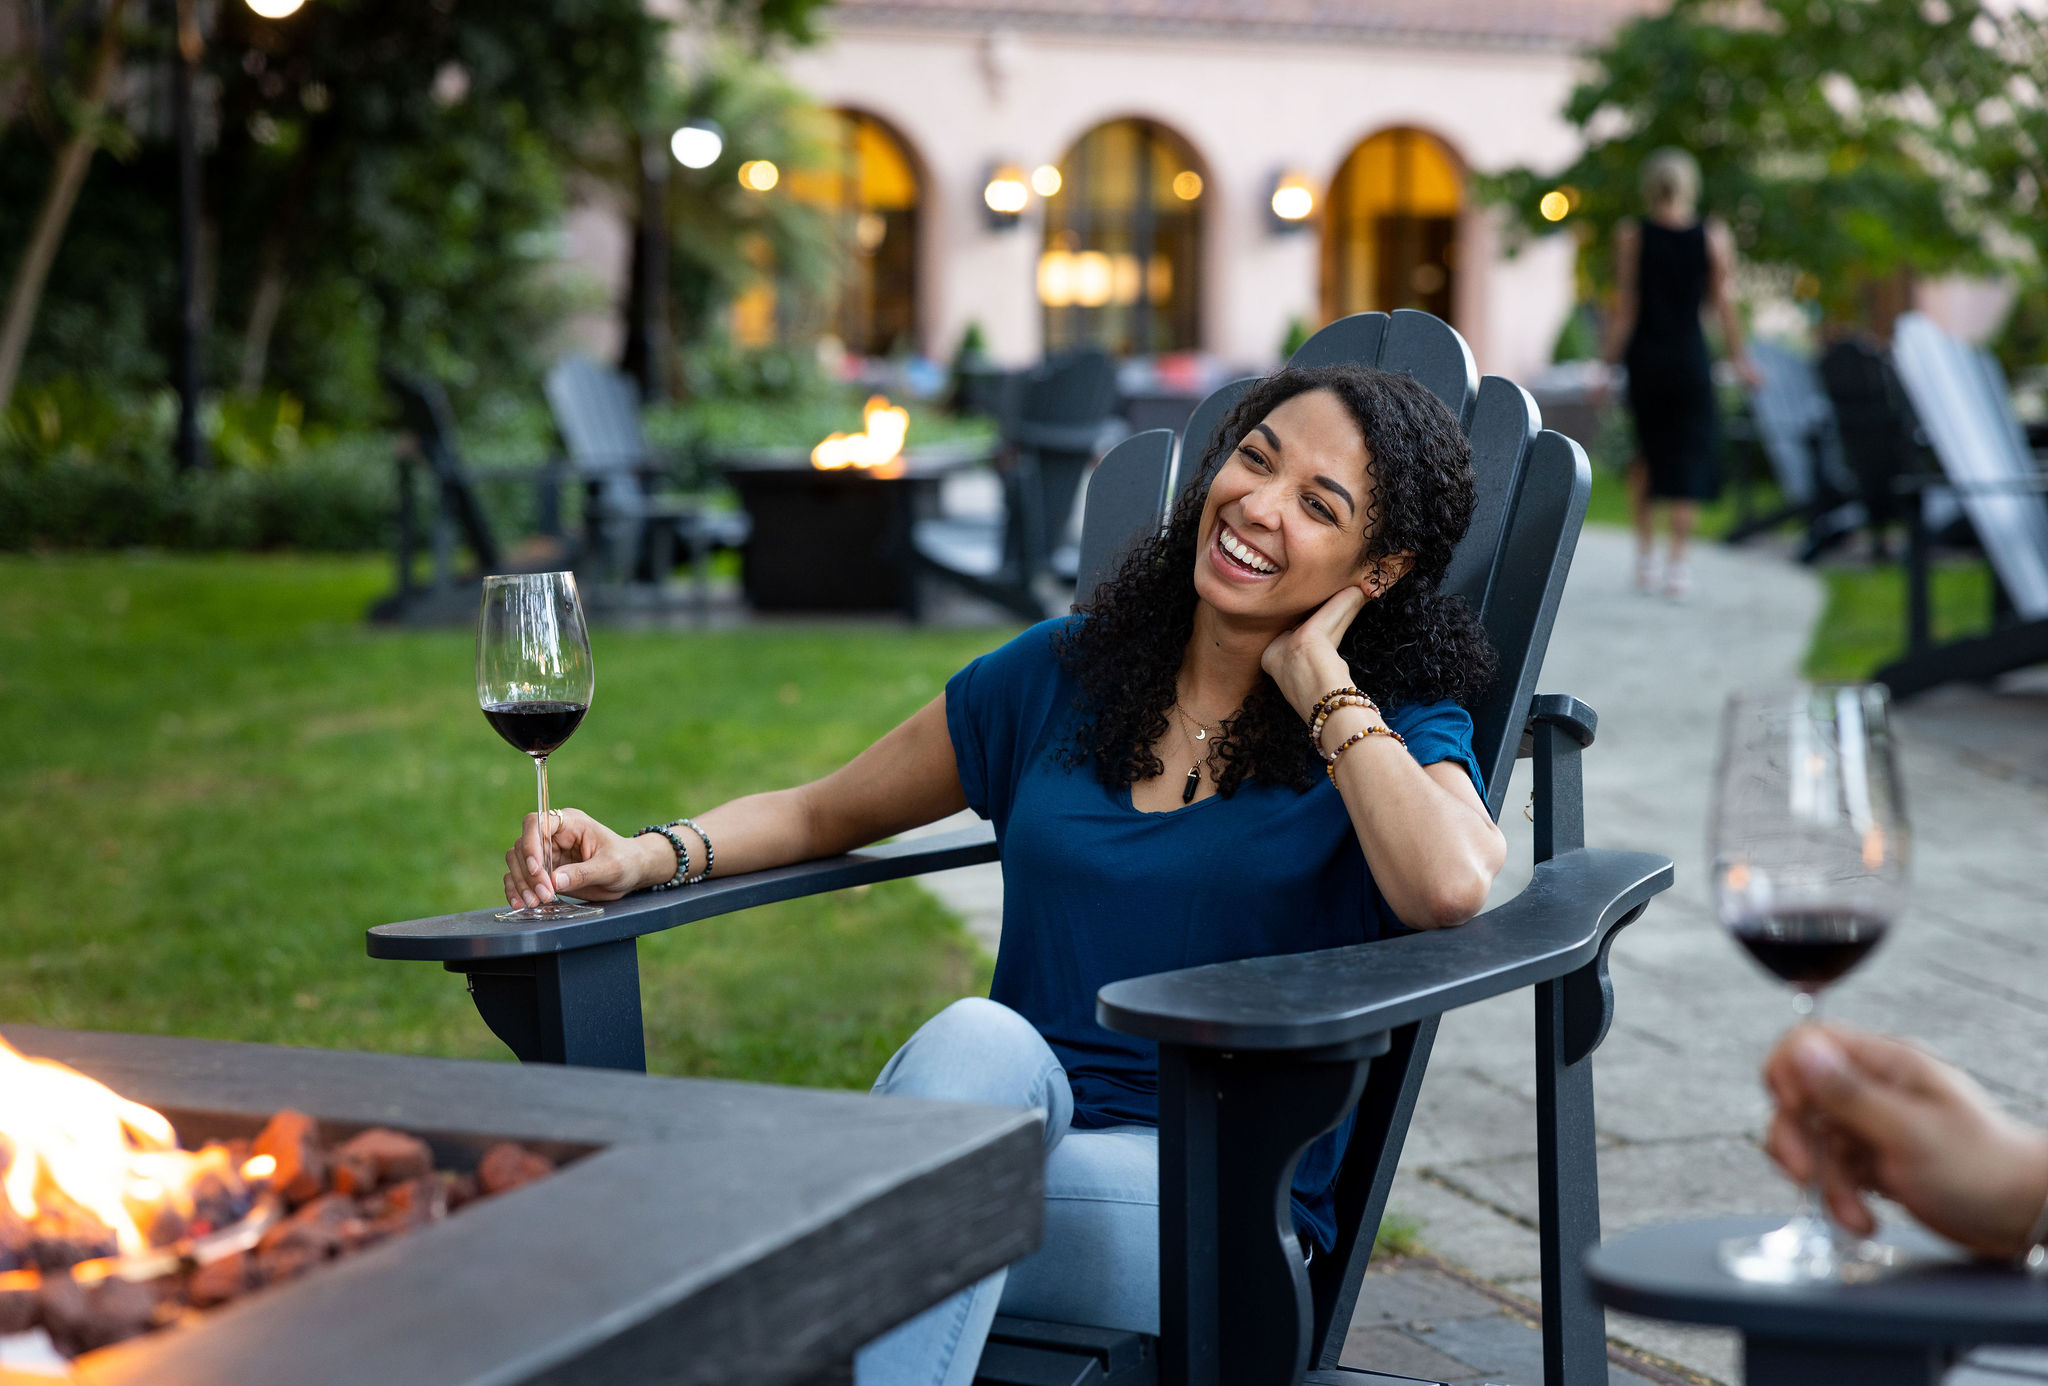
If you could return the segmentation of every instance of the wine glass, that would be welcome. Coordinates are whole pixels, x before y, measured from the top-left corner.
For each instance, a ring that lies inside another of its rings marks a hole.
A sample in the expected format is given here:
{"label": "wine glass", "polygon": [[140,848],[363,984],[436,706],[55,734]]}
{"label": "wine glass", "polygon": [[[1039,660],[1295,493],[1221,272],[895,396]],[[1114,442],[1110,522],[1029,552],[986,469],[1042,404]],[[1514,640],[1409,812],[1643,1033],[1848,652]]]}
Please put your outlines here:
{"label": "wine glass", "polygon": [[[1855,967],[1883,940],[1905,905],[1910,838],[1883,687],[1842,685],[1736,693],[1725,707],[1710,827],[1711,887],[1718,918],[1755,961],[1794,990],[1794,1010],[1802,1019],[1816,1014],[1820,992]],[[1759,1237],[1730,1240],[1721,1249],[1722,1264],[1739,1280],[1788,1285],[1864,1278],[1896,1263],[1897,1251],[1878,1242],[1850,1240],[1828,1221],[1816,1188],[1810,1183],[1791,1222]]]}
{"label": "wine glass", "polygon": [[[539,821],[542,825],[542,876],[551,878],[554,863],[547,770],[548,756],[571,737],[589,708],[594,689],[594,672],[587,631],[573,573],[555,572],[485,577],[476,644],[475,666],[478,701],[488,722],[509,744],[533,757],[536,766]],[[521,922],[574,920],[603,914],[602,908],[559,897],[556,901],[496,912],[496,919]]]}

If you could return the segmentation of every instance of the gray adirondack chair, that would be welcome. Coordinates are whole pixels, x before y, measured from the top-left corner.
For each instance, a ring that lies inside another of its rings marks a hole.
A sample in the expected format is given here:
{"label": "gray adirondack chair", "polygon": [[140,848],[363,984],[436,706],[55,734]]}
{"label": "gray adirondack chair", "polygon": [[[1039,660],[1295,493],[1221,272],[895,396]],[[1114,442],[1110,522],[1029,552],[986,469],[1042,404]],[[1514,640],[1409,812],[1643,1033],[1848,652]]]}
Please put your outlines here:
{"label": "gray adirondack chair", "polygon": [[[1473,441],[1480,505],[1445,583],[1476,606],[1502,659],[1496,683],[1471,709],[1490,811],[1498,816],[1518,754],[1533,759],[1536,867],[1516,899],[1457,929],[1308,954],[1251,960],[1118,982],[1099,993],[1098,1017],[1107,1028],[1156,1040],[1160,1057],[1162,1335],[1158,1339],[1000,1317],[980,1366],[983,1382],[1224,1385],[1401,1381],[1336,1365],[1442,1012],[1523,988],[1534,992],[1546,1386],[1585,1386],[1606,1380],[1604,1320],[1585,1283],[1580,1261],[1599,1238],[1591,1057],[1613,1016],[1606,958],[1615,937],[1673,878],[1665,857],[1584,848],[1580,753],[1594,741],[1595,713],[1568,695],[1535,695],[1535,684],[1590,491],[1590,470],[1577,443],[1542,428],[1529,394],[1497,376],[1480,381],[1462,339],[1426,313],[1357,315],[1329,326],[1297,352],[1296,362],[1354,361],[1411,371],[1453,406]],[[639,936],[770,902],[997,859],[993,830],[983,826],[619,902],[594,919],[538,927],[498,924],[487,910],[375,927],[367,938],[372,957],[438,962],[466,976],[482,1017],[522,1060],[644,1067],[635,946]],[[1133,536],[1156,530],[1181,485],[1206,485],[1207,440],[1244,381],[1203,402],[1179,445],[1164,429],[1131,436],[1104,459],[1091,486],[1080,559],[1082,601]],[[1358,1115],[1336,1184],[1340,1244],[1304,1267],[1284,1197],[1299,1153],[1354,1109]]]}
{"label": "gray adirondack chair", "polygon": [[[559,567],[565,550],[558,542],[545,544],[522,562],[513,560],[501,544],[478,491],[481,483],[514,483],[534,489],[535,528],[545,540],[560,540],[559,493],[569,470],[559,460],[530,465],[474,466],[465,459],[451,408],[442,385],[430,378],[387,366],[382,374],[398,405],[407,443],[398,450],[394,590],[371,605],[371,620],[440,622],[473,619],[480,574]],[[431,513],[423,522],[419,512],[417,471],[423,468],[431,481]],[[416,562],[423,545],[431,556],[431,576],[424,585],[415,578]],[[474,572],[457,571],[457,543],[468,545],[477,566]]]}
{"label": "gray adirondack chair", "polygon": [[1944,475],[1911,479],[1915,485],[1955,496],[1974,530],[1993,574],[1993,628],[1988,634],[1936,644],[1931,634],[1930,525],[1921,505],[1908,505],[1908,652],[1873,675],[1901,698],[1950,681],[1983,681],[2048,660],[2048,482],[2011,407],[2006,381],[1995,359],[1948,336],[1923,314],[1903,314],[1894,328],[1893,364]]}
{"label": "gray adirondack chair", "polygon": [[663,584],[680,559],[692,562],[699,600],[707,592],[709,561],[715,549],[736,549],[747,539],[747,516],[709,511],[700,497],[659,494],[654,485],[668,469],[643,432],[637,388],[629,377],[576,353],[561,359],[549,372],[543,385],[554,419],[584,489],[584,546],[577,566],[612,585]]}
{"label": "gray adirondack chair", "polygon": [[1748,392],[1749,419],[1754,442],[1769,464],[1783,502],[1778,510],[1740,522],[1726,538],[1735,544],[1795,520],[1804,524],[1807,536],[1800,553],[1801,562],[1811,562],[1867,522],[1870,514],[1861,497],[1861,487],[1844,454],[1834,409],[1813,362],[1774,341],[1758,340],[1749,349],[1760,383]]}
{"label": "gray adirondack chair", "polygon": [[1105,352],[1086,350],[1049,359],[1011,386],[1002,421],[1004,514],[995,521],[947,517],[919,520],[911,529],[912,554],[919,569],[1034,622],[1055,613],[1075,579],[1079,556],[1064,536],[1085,476],[1102,449],[1105,427],[1113,420],[1117,393],[1114,364]]}

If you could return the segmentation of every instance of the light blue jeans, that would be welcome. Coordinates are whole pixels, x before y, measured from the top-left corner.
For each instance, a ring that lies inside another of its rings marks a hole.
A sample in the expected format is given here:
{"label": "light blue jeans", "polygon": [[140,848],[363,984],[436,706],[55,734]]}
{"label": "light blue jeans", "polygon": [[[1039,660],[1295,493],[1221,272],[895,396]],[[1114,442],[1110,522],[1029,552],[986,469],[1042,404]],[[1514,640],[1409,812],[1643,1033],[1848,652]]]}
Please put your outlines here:
{"label": "light blue jeans", "polygon": [[951,1297],[860,1349],[855,1359],[856,1386],[969,1386],[996,1312],[1154,1334],[1158,1332],[1158,1142],[1156,1129],[1147,1125],[1070,1131],[1074,1103],[1065,1071],[1040,1035],[1021,1015],[994,1001],[973,997],[955,1003],[923,1025],[887,1063],[873,1088],[874,1093],[1041,1109],[1046,1153],[1044,1236],[1038,1251]]}

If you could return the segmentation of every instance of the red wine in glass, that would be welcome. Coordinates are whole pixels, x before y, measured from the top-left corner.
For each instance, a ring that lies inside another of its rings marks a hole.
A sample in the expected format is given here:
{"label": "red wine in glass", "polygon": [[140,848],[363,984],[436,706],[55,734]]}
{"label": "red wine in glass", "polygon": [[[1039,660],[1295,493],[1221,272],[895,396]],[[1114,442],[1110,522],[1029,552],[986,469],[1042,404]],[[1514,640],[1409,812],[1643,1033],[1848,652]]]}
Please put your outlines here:
{"label": "red wine in glass", "polygon": [[[1862,963],[1893,928],[1904,905],[1910,838],[1883,688],[1871,686],[1837,686],[1736,694],[1724,715],[1709,834],[1714,905],[1727,931],[1764,970],[1793,989],[1795,1014],[1811,1018],[1822,992]],[[1878,1242],[1849,1240],[1829,1223],[1815,1191],[1808,1188],[1793,1221],[1760,1237],[1731,1240],[1721,1248],[1722,1265],[1737,1278],[1758,1283],[1795,1284],[1865,1278],[1897,1264],[1896,1250]]]}
{"label": "red wine in glass", "polygon": [[[512,746],[530,756],[535,762],[539,821],[542,825],[542,876],[551,877],[554,865],[547,768],[549,756],[567,741],[587,714],[594,692],[594,675],[586,626],[573,574],[561,572],[487,577],[484,581],[476,647],[476,680],[479,705],[493,728]],[[497,919],[526,922],[553,922],[602,915],[602,908],[562,897],[533,906],[498,911]]]}
{"label": "red wine in glass", "polygon": [[568,740],[588,710],[587,703],[541,700],[485,705],[482,709],[486,718],[497,732],[513,747],[531,756],[546,756]]}
{"label": "red wine in glass", "polygon": [[1793,909],[1749,919],[1737,919],[1730,930],[1755,961],[1780,980],[1801,990],[1816,992],[1847,974],[1881,943],[1890,925],[1890,917],[1865,910]]}

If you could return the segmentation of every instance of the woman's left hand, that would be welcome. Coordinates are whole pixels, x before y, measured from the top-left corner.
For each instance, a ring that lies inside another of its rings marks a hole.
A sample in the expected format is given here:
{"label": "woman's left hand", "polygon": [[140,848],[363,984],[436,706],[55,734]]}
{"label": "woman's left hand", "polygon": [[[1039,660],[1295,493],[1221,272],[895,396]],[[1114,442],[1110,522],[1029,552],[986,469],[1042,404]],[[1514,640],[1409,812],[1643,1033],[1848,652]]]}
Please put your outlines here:
{"label": "woman's left hand", "polygon": [[1293,707],[1307,722],[1311,707],[1326,694],[1351,682],[1351,671],[1338,650],[1338,644],[1367,599],[1359,586],[1346,586],[1295,627],[1275,638],[1263,652],[1261,664]]}

